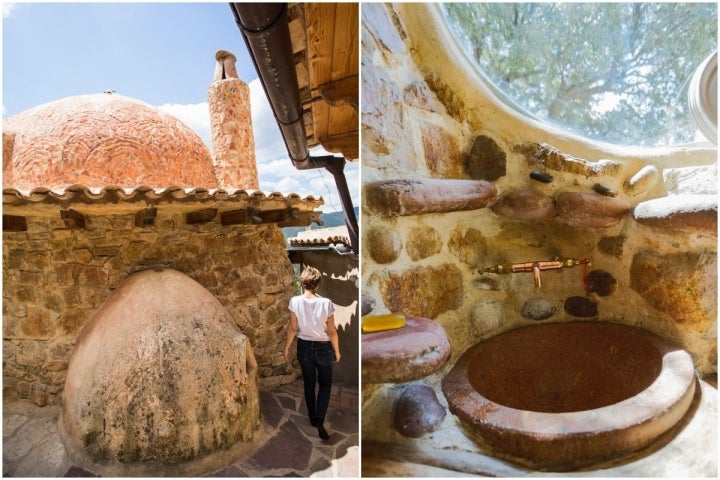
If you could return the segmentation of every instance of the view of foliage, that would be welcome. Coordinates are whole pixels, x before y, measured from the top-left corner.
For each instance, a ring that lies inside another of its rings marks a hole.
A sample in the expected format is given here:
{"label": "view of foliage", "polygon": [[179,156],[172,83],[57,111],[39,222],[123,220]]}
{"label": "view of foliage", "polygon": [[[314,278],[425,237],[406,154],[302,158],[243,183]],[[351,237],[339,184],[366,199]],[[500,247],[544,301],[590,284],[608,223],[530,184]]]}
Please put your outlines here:
{"label": "view of foliage", "polygon": [[696,129],[689,116],[687,102],[687,85],[696,67],[717,48],[717,3],[448,3],[442,7],[451,29],[486,77],[509,103],[525,113],[586,137],[617,144],[653,146],[693,142]]}

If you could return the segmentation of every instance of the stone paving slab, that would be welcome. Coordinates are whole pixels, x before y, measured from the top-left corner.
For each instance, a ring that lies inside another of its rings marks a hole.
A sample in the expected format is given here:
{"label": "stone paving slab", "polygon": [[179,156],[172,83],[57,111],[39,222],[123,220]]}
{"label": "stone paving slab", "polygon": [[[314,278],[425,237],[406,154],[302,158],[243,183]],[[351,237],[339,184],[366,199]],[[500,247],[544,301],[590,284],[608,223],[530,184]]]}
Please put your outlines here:
{"label": "stone paving slab", "polygon": [[[316,428],[310,425],[304,404],[302,381],[297,381],[287,385],[260,392],[262,427],[267,440],[254,451],[240,460],[222,469],[204,474],[210,477],[309,477],[314,474],[323,477],[358,477],[360,472],[358,453],[359,438],[358,387],[334,386],[325,425],[331,438],[326,441],[320,440]],[[61,442],[57,427],[59,407],[39,407],[26,401],[3,404],[3,477],[92,477],[98,475],[71,463]]]}

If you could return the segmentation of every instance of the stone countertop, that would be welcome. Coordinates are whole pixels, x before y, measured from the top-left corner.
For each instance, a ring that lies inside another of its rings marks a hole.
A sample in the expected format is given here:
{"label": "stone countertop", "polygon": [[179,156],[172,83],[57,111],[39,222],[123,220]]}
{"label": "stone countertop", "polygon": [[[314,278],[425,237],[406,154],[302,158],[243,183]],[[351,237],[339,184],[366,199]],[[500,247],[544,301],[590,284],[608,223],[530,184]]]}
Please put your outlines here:
{"label": "stone countertop", "polygon": [[401,383],[419,379],[431,374],[438,370],[450,356],[451,348],[445,331],[439,324],[430,319],[419,317],[406,317],[406,325],[400,329],[362,334],[362,383]]}

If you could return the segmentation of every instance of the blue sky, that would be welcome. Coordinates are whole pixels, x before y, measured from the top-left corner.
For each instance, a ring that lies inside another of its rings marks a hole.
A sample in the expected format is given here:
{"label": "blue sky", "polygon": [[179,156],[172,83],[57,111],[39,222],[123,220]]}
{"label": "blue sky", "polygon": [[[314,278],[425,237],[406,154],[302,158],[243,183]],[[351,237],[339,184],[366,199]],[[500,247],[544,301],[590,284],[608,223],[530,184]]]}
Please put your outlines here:
{"label": "blue sky", "polygon": [[[323,212],[341,210],[332,175],[324,170],[298,171],[292,167],[278,128],[227,2],[217,3],[3,3],[2,48],[2,105],[4,118],[41,104],[70,96],[99,93],[110,90],[164,109],[186,123],[209,145],[210,132],[207,93],[215,68],[215,51],[223,49],[233,52],[237,58],[238,76],[250,86],[253,122],[260,187],[263,192],[297,193],[301,195],[324,196]],[[354,205],[359,206],[359,162],[348,162],[345,169]]]}

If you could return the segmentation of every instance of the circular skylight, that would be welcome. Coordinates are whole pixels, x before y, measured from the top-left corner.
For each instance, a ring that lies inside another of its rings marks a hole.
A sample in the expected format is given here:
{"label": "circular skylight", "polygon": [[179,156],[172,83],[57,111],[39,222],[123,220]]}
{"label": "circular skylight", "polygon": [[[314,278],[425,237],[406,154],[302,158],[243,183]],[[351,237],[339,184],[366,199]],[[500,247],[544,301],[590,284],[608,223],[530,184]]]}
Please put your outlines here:
{"label": "circular skylight", "polygon": [[704,138],[689,112],[688,93],[693,73],[717,46],[717,4],[709,3],[449,3],[441,6],[448,24],[469,59],[474,63],[501,100],[523,114],[587,138],[619,145],[664,146],[692,143]]}

